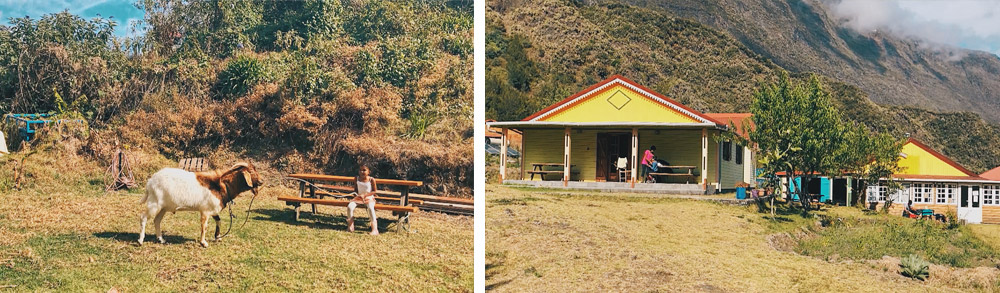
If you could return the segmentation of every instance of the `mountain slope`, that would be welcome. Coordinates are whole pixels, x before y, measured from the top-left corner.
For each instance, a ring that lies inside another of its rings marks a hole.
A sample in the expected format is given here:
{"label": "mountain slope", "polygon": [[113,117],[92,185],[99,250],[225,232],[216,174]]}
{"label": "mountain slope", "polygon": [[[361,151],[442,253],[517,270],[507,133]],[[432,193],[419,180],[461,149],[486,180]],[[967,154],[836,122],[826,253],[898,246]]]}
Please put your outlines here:
{"label": "mountain slope", "polygon": [[881,104],[916,106],[937,111],[969,111],[978,113],[991,122],[1000,122],[1000,79],[996,78],[1000,71],[1000,58],[990,53],[960,49],[948,50],[959,54],[953,55],[932,49],[929,45],[877,31],[860,33],[839,25],[835,17],[830,14],[824,4],[816,0],[750,0],[691,1],[679,0],[659,1],[627,0],[632,4],[643,7],[660,8],[664,13],[674,16],[694,19],[701,23],[726,32],[757,53],[792,71],[803,72],[817,72],[857,86],[867,92],[872,100]]}
{"label": "mountain slope", "polygon": [[[729,112],[746,111],[754,92],[761,84],[774,81],[778,71],[785,69],[729,35],[697,22],[677,17],[659,8],[646,8],[617,4],[585,5],[569,1],[542,0],[538,1],[492,1],[487,10],[487,119],[519,120],[540,109],[613,74],[621,74],[703,112]],[[820,75],[834,98],[834,103],[847,118],[899,137],[909,134],[975,171],[984,171],[1000,164],[1000,151],[990,147],[1000,145],[1000,128],[985,121],[973,113],[946,113],[909,106],[890,106],[875,104],[863,89],[834,76]],[[795,79],[804,80],[809,75],[790,68]]]}

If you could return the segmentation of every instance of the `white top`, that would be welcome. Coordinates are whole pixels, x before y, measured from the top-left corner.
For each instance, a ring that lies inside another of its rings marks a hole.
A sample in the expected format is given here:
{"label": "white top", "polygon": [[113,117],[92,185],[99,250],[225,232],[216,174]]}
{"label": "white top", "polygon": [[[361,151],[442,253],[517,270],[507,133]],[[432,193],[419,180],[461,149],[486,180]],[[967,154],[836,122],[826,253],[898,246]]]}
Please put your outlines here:
{"label": "white top", "polygon": [[368,181],[356,181],[357,187],[360,196],[368,193],[372,191],[372,186],[370,180]]}
{"label": "white top", "polygon": [[3,132],[1,130],[0,133],[0,156],[2,156],[4,154],[8,153],[8,151],[4,136]]}

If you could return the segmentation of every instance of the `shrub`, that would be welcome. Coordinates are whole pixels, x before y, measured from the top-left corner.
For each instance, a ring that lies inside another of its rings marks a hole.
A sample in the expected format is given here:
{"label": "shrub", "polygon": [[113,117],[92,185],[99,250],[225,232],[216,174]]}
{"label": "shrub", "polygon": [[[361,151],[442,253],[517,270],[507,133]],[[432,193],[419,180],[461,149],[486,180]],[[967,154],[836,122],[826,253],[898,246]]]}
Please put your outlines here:
{"label": "shrub", "polygon": [[926,280],[929,276],[929,263],[918,256],[911,253],[908,257],[902,259],[900,265],[902,275],[908,277],[915,279],[918,279],[922,281]]}
{"label": "shrub", "polygon": [[265,63],[258,59],[248,56],[242,56],[234,59],[229,62],[224,70],[218,74],[216,86],[216,97],[227,99],[242,96],[249,92],[254,86],[264,81],[268,73]]}

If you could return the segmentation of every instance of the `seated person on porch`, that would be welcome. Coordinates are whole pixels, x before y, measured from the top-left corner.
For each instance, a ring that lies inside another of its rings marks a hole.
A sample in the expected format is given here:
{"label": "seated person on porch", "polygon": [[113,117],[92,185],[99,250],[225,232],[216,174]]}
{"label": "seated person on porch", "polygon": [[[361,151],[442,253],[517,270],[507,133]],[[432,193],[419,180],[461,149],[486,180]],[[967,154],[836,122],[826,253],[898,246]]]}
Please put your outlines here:
{"label": "seated person on porch", "polygon": [[913,208],[913,204],[912,200],[908,200],[908,201],[904,208],[904,215],[905,217],[916,218],[920,216],[921,215],[919,211],[917,211]]}
{"label": "seated person on porch", "polygon": [[651,145],[650,148],[645,151],[643,157],[641,161],[644,181],[652,181],[652,175],[649,175],[649,173],[657,172],[658,168],[658,165],[655,160],[655,155],[654,153],[656,149],[655,145]]}

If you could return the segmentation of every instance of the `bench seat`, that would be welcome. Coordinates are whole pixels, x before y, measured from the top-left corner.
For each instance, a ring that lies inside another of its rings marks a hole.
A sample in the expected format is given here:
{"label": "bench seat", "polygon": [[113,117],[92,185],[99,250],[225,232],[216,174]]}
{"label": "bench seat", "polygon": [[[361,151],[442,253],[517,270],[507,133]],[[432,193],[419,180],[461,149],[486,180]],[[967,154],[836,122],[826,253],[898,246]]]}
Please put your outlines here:
{"label": "bench seat", "polygon": [[[331,199],[324,199],[306,198],[294,196],[279,196],[277,200],[288,202],[311,204],[316,204],[345,207],[351,202],[347,200]],[[380,204],[375,203],[375,210],[386,210],[400,212],[415,212],[419,210],[417,207],[411,206],[404,206]]]}
{"label": "bench seat", "polygon": [[[351,196],[348,194],[335,193],[323,191],[316,191],[316,194],[322,197],[327,196],[325,197],[340,196]],[[376,200],[385,201],[393,201],[398,203],[401,199],[398,197],[377,196],[374,197]],[[421,205],[425,202],[423,200],[415,199],[408,199],[408,203],[412,205]]]}
{"label": "bench seat", "polygon": [[685,173],[666,173],[650,172],[652,173],[648,173],[648,175],[657,176],[669,176],[667,177],[673,176],[683,178],[687,181],[685,182],[697,181],[697,177],[693,174]]}

